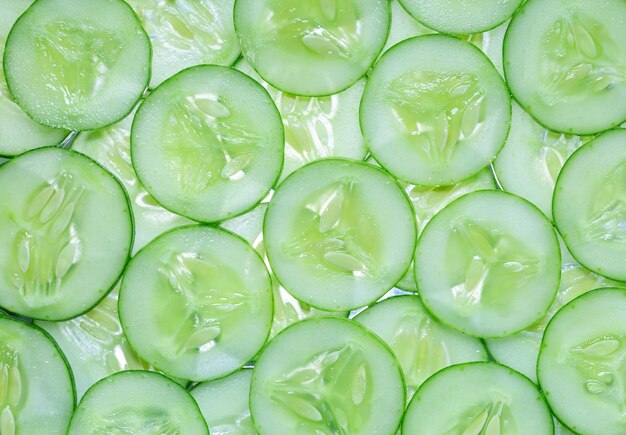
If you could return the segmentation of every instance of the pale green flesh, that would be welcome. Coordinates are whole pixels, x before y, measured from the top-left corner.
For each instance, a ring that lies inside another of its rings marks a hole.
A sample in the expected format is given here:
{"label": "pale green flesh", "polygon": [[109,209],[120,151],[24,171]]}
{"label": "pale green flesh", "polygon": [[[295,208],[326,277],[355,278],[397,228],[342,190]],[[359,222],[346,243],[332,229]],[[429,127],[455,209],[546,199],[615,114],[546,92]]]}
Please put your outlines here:
{"label": "pale green flesh", "polygon": [[134,371],[127,371],[118,373],[100,381],[91,387],[82,398],[71,420],[67,435],[78,435],[89,434],[100,435],[143,434],[148,435],[209,434],[206,423],[196,403],[186,390],[164,376],[152,372]]}
{"label": "pale green flesh", "polygon": [[97,303],[116,282],[124,267],[131,249],[133,229],[128,200],[122,187],[111,175],[91,160],[77,153],[57,148],[44,148],[29,152],[6,163],[0,168],[0,195],[3,199],[0,209],[0,244],[3,248],[0,253],[0,303],[4,308],[28,317],[50,320],[62,320],[84,312]]}
{"label": "pale green flesh", "polygon": [[272,99],[259,84],[239,71],[226,67],[203,65],[185,70],[164,83],[147,97],[138,110],[133,123],[131,142],[133,164],[139,178],[146,189],[161,204],[172,211],[198,221],[213,222],[236,216],[250,209],[264,197],[278,178],[282,166],[284,137],[281,119]]}
{"label": "pale green flesh", "polygon": [[347,320],[327,317],[305,320],[286,329],[273,340],[261,355],[254,369],[250,397],[251,412],[260,433],[325,433],[338,435],[347,433],[362,434],[395,432],[404,409],[404,385],[399,368],[389,349],[377,338],[363,328]]}
{"label": "pale green flesh", "polygon": [[492,363],[479,362],[457,365],[444,369],[427,380],[418,391],[409,405],[403,421],[402,435],[427,434],[490,435],[527,434],[546,435],[553,434],[553,422],[548,406],[536,387],[526,378],[507,367]]}
{"label": "pale green flesh", "polygon": [[428,224],[420,237],[415,256],[416,281],[425,305],[441,320],[468,334],[484,337],[499,337],[509,335],[529,326],[545,314],[556,294],[560,275],[560,257],[558,241],[550,222],[533,206],[515,196],[498,191],[478,191],[458,199],[446,207]]}
{"label": "pale green flesh", "polygon": [[384,46],[389,28],[389,11],[387,0],[239,0],[235,5],[235,26],[239,35],[243,53],[246,59],[265,80],[282,91],[297,95],[317,96],[334,94],[349,87],[365,74]]}
{"label": "pale green flesh", "polygon": [[119,313],[125,334],[131,345],[144,360],[171,376],[198,381],[218,378],[236,370],[252,359],[265,342],[270,330],[272,318],[272,298],[270,277],[261,258],[246,242],[231,233],[213,227],[188,226],[173,230],[155,239],[131,260],[124,277],[120,294]]}

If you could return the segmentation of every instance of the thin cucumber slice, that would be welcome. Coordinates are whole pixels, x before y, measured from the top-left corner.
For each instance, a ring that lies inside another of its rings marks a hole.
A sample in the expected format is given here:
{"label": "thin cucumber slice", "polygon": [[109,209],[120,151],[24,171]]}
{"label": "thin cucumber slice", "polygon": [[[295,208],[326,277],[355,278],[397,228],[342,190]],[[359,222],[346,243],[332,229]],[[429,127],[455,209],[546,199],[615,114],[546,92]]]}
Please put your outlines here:
{"label": "thin cucumber slice", "polygon": [[626,43],[626,1],[617,0],[528,0],[510,22],[504,41],[504,66],[507,82],[513,95],[526,110],[545,127],[557,131],[581,135],[589,135],[617,126],[626,120]]}
{"label": "thin cucumber slice", "polygon": [[624,344],[626,333],[626,289],[596,289],[578,297],[558,311],[546,328],[538,361],[537,371],[540,384],[554,413],[561,422],[574,432],[592,435],[624,434],[625,426],[623,415],[625,406],[623,361],[626,348]]}
{"label": "thin cucumber slice", "polygon": [[77,316],[94,306],[114,285],[122,273],[131,250],[133,235],[133,223],[128,197],[118,180],[94,161],[79,153],[55,147],[33,150],[21,155],[0,166],[0,247],[0,306],[23,316],[45,320],[61,320]]}
{"label": "thin cucumber slice", "polygon": [[602,287],[620,287],[625,285],[607,279],[592,273],[579,265],[567,265],[562,270],[560,287],[555,300],[546,315],[522,332],[508,337],[489,339],[485,340],[490,353],[495,360],[512,368],[525,375],[537,383],[536,369],[538,357],[545,328],[549,321],[560,308],[575,298],[591,290]]}
{"label": "thin cucumber slice", "polygon": [[64,356],[51,338],[42,330],[36,326],[0,315],[0,385],[2,385],[2,395],[0,399],[0,430],[2,434],[55,435],[65,434],[76,402],[73,378]]}
{"label": "thin cucumber slice", "polygon": [[307,165],[290,175],[277,189],[268,207],[264,224],[265,248],[274,273],[282,285],[296,298],[319,309],[344,311],[368,305],[392,288],[408,269],[414,249],[416,233],[413,211],[405,193],[393,179],[381,170],[365,163],[340,159],[324,159]]}
{"label": "thin cucumber slice", "polygon": [[125,117],[132,109],[143,93],[149,81],[151,49],[150,42],[132,9],[123,0],[83,0],[78,4],[73,0],[44,0],[35,2],[16,22],[8,36],[4,54],[4,71],[9,89],[17,104],[34,120],[45,125],[73,130],[86,130],[98,128],[111,124]]}
{"label": "thin cucumber slice", "polygon": [[228,435],[232,434],[243,435],[256,435],[257,433],[251,418],[248,400],[252,373],[252,369],[243,369],[225,378],[196,385],[190,392],[197,403],[209,428],[211,435]]}
{"label": "thin cucumber slice", "polygon": [[430,28],[443,33],[454,34],[463,34],[483,32],[495,28],[511,17],[524,0],[477,0],[469,1],[447,0],[399,0],[404,7],[414,18]]}
{"label": "thin cucumber slice", "polygon": [[153,372],[137,371],[125,371],[110,376],[98,382],[89,389],[81,400],[71,420],[67,435],[98,434],[161,434],[165,435],[182,434],[196,435],[209,434],[207,426],[195,401],[184,388],[162,375]]}
{"label": "thin cucumber slice", "polygon": [[440,371],[427,380],[417,392],[408,407],[402,424],[402,434],[408,435],[435,434],[519,434],[550,435],[554,433],[552,417],[544,398],[534,385],[525,377],[507,367],[495,363],[476,362],[456,365]]}
{"label": "thin cucumber slice", "polygon": [[452,202],[431,220],[420,236],[415,256],[415,269],[417,285],[424,303],[434,315],[444,322],[467,334],[483,337],[498,337],[510,335],[531,325],[547,312],[554,299],[559,285],[561,264],[558,240],[551,224],[539,210],[523,199],[507,193],[493,190],[470,193]]}
{"label": "thin cucumber slice", "polygon": [[382,54],[393,46],[400,42],[413,37],[418,36],[435,33],[433,30],[426,27],[414,19],[401,5],[398,0],[390,0],[391,24],[389,34],[385,46],[382,51]]}
{"label": "thin cucumber slice", "polygon": [[440,323],[426,311],[419,297],[411,295],[393,297],[384,300],[366,309],[353,319],[373,332],[391,347],[403,371],[407,389],[407,400],[411,399],[413,395],[423,382],[437,371],[454,364],[477,361],[487,361],[489,357],[481,340],[460,333]]}
{"label": "thin cucumber slice", "polygon": [[287,328],[274,338],[260,355],[253,372],[250,396],[250,406],[254,422],[260,434],[323,433],[370,434],[393,434],[397,429],[404,410],[405,397],[404,384],[401,371],[390,349],[378,338],[356,323],[341,318],[321,317],[302,321]]}
{"label": "thin cucumber slice", "polygon": [[331,95],[348,88],[364,76],[378,56],[384,45],[389,31],[390,19],[388,0],[236,0],[234,14],[235,27],[240,39],[243,55],[265,81],[284,92],[296,95],[315,96]]}
{"label": "thin cucumber slice", "polygon": [[233,15],[234,0],[182,0],[166,1],[144,0],[129,0],[129,4],[133,7],[150,38],[153,49],[151,87],[155,87],[169,77],[186,68],[200,64],[232,65],[240,55],[239,42],[234,30]]}
{"label": "thin cucumber slice", "polygon": [[591,137],[571,135],[550,131],[540,125],[518,105],[514,103],[511,127],[505,146],[499,154],[494,163],[494,168],[500,183],[505,190],[527,199],[539,208],[552,220],[552,199],[555,183],[564,164],[571,154],[583,144],[591,139]]}
{"label": "thin cucumber slice", "polygon": [[558,229],[572,255],[583,265],[594,272],[616,280],[626,281],[626,228],[623,223],[626,216],[626,201],[623,197],[626,193],[626,130],[615,130],[606,133],[582,146],[567,161],[556,183],[553,202],[553,216]]}
{"label": "thin cucumber slice", "polygon": [[205,222],[214,222],[233,217],[252,208],[267,194],[280,175],[283,158],[284,133],[280,116],[270,96],[257,82],[235,69],[212,65],[201,65],[184,70],[162,84],[143,101],[133,121],[131,137],[131,156],[136,173],[145,189],[165,208],[194,220]]}
{"label": "thin cucumber slice", "polygon": [[172,376],[197,381],[219,378],[237,370],[255,356],[267,339],[272,322],[272,297],[270,276],[260,256],[247,242],[227,231],[209,226],[188,226],[172,230],[158,237],[139,252],[130,262],[123,278],[119,302],[119,315],[126,337],[139,356],[153,366]]}
{"label": "thin cucumber slice", "polygon": [[175,214],[161,207],[156,201],[143,187],[139,181],[132,165],[130,151],[130,137],[131,127],[134,112],[123,120],[108,127],[87,132],[81,132],[72,143],[72,149],[80,152],[92,158],[102,165],[121,181],[129,195],[133,213],[135,228],[133,251],[137,251],[158,235],[172,228],[193,223],[191,220]]}
{"label": "thin cucumber slice", "polygon": [[415,184],[428,185],[445,185],[457,183],[477,173],[491,162],[504,143],[508,131],[511,113],[510,98],[502,79],[488,58],[473,45],[454,37],[442,35],[425,35],[401,42],[385,53],[372,71],[367,82],[361,104],[360,117],[362,131],[373,157],[384,167],[401,180]]}

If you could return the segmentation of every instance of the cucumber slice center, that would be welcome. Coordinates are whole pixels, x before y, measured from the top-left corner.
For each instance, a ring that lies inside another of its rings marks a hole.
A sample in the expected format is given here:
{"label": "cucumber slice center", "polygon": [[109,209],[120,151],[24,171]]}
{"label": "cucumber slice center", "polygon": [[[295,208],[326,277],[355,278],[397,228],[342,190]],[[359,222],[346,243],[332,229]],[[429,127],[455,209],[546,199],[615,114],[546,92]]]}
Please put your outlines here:
{"label": "cucumber slice center", "polygon": [[[14,347],[7,343],[7,337],[8,331],[3,331],[1,336],[3,345],[0,348],[0,405],[3,409],[0,413],[0,432],[3,434],[15,434],[17,417],[24,404],[26,393],[23,389],[23,375],[20,368],[20,360],[19,353]],[[18,339],[18,336],[13,336],[12,340]]]}
{"label": "cucumber slice center", "polygon": [[[501,392],[495,391],[491,394],[495,396],[492,401],[487,403],[483,403],[473,407],[465,413],[461,418],[461,422],[453,426],[450,430],[451,433],[459,433],[462,435],[498,435],[512,432],[515,427],[515,421],[511,413],[507,404],[510,400]],[[502,395],[502,398],[497,396]]]}
{"label": "cucumber slice center", "polygon": [[167,434],[184,433],[183,428],[178,426],[171,418],[168,412],[162,408],[158,407],[144,407],[131,406],[116,409],[108,413],[98,416],[99,422],[90,427],[93,433],[109,433],[113,434],[120,433]]}

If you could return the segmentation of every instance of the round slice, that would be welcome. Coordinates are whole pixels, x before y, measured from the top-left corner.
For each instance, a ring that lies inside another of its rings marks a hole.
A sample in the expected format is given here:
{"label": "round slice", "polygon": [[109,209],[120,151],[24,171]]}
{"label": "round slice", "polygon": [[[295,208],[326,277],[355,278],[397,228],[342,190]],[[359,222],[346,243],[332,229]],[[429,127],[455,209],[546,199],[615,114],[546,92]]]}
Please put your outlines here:
{"label": "round slice", "polygon": [[260,434],[325,433],[373,434],[393,434],[397,429],[404,411],[405,393],[401,371],[391,351],[381,340],[359,325],[349,320],[329,317],[322,317],[303,321],[289,327],[274,338],[261,354],[254,369],[250,394],[250,406],[254,422]]}
{"label": "round slice", "polygon": [[493,65],[481,51],[471,44],[454,37],[442,35],[425,35],[403,41],[385,53],[370,74],[361,103],[360,116],[361,127],[367,144],[374,158],[395,176],[407,182],[424,185],[448,185],[464,180],[489,165],[504,143],[509,127],[511,112],[510,97],[502,79]]}
{"label": "round slice", "polygon": [[188,226],[169,231],[151,242],[132,259],[125,273],[120,291],[119,312],[121,323],[129,343],[146,362],[172,376],[197,381],[219,378],[236,370],[253,358],[267,340],[272,320],[272,294],[270,276],[261,258],[247,242],[229,232],[209,226]]}
{"label": "round slice", "polygon": [[59,148],[41,148],[21,155],[0,166],[0,271],[0,306],[12,312],[28,317],[46,320],[61,320],[77,316],[95,305],[115,284],[127,263],[133,240],[133,225],[129,202],[126,192],[117,179],[92,160],[79,153]]}
{"label": "round slice", "polygon": [[597,289],[578,297],[559,310],[547,326],[542,343],[537,369],[539,382],[554,413],[559,420],[575,432],[590,435],[616,435],[624,433],[625,424],[623,416],[626,405],[623,386],[625,382],[623,364],[626,351],[625,341],[626,331],[626,289]]}
{"label": "round slice", "polygon": [[44,0],[35,2],[16,22],[7,38],[4,56],[4,70],[9,89],[19,106],[36,121],[49,126],[77,130],[88,130],[108,125],[125,117],[132,109],[143,93],[149,81],[151,50],[150,41],[132,10],[123,0],[83,0],[79,3],[73,0]]}
{"label": "round slice", "polygon": [[166,377],[157,373],[141,371],[125,371],[110,376],[94,384],[82,398],[71,420],[67,435],[98,434],[146,434],[150,433],[192,435],[209,434],[207,426],[195,401],[185,389]]}
{"label": "round slice", "polygon": [[568,159],[556,183],[553,204],[553,216],[558,229],[572,255],[583,265],[594,272],[616,280],[626,281],[626,227],[624,223],[626,216],[626,130],[615,130],[606,133],[584,145]]}
{"label": "round slice", "polygon": [[510,23],[504,40],[504,66],[507,82],[514,97],[527,111],[543,125],[551,130],[582,135],[596,133],[618,125],[626,120],[626,34],[626,1],[617,0],[528,0]]}
{"label": "round slice", "polygon": [[335,94],[349,87],[366,74],[384,46],[389,30],[390,16],[388,0],[315,0],[311,1],[293,0],[236,0],[234,13],[235,27],[239,37],[244,56],[264,80],[284,92],[297,95],[317,96]]}
{"label": "round slice", "polygon": [[139,108],[132,124],[131,143],[132,161],[138,177],[145,188],[159,203],[169,210],[197,221],[213,222],[233,217],[250,209],[268,193],[280,175],[283,159],[284,135],[280,114],[268,93],[257,82],[235,69],[211,65],[201,65],[184,70],[162,84],[146,98]]}
{"label": "round slice", "polygon": [[499,337],[513,334],[531,325],[545,314],[553,301],[559,284],[561,263],[558,239],[551,224],[539,210],[523,199],[507,193],[493,190],[470,193],[452,202],[430,221],[420,236],[415,256],[415,269],[417,285],[424,303],[440,320],[467,334],[483,337]]}
{"label": "round slice", "polygon": [[269,205],[264,222],[264,241],[270,263],[278,280],[293,296],[317,308],[336,311],[346,311],[370,304],[390,289],[404,275],[410,264],[415,244],[415,222],[412,207],[405,193],[393,179],[381,170],[365,163],[339,159],[324,159],[310,164],[293,173],[278,187]]}
{"label": "round slice", "polygon": [[492,363],[477,362],[456,365],[440,371],[426,381],[416,393],[408,407],[402,425],[402,435],[449,434],[519,434],[550,435],[554,433],[554,427],[550,411],[543,397],[536,387],[525,377],[507,367]]}

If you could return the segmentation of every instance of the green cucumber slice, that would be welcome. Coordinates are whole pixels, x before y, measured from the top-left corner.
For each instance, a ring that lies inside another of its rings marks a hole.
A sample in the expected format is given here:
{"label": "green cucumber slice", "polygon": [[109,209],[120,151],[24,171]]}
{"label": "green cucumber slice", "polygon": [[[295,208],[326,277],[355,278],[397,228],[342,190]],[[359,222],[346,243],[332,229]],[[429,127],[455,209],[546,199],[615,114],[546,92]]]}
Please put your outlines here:
{"label": "green cucumber slice", "polygon": [[131,136],[131,156],[136,173],[143,186],[163,207],[194,220],[205,222],[214,222],[233,217],[252,208],[268,193],[280,175],[283,158],[284,134],[280,115],[270,96],[257,82],[235,69],[212,65],[201,65],[184,70],[157,87],[141,104],[133,121]]}
{"label": "green cucumber slice", "polygon": [[403,371],[407,389],[407,400],[410,400],[415,392],[425,380],[438,371],[453,364],[476,361],[487,361],[489,357],[481,340],[460,333],[440,323],[426,311],[419,297],[411,295],[391,297],[375,304],[358,314],[354,319],[386,342],[392,349]]}
{"label": "green cucumber slice", "polygon": [[380,169],[365,163],[341,159],[324,159],[309,164],[290,175],[276,190],[267,210],[264,225],[265,248],[275,275],[288,292],[298,299],[316,308],[335,311],[344,311],[368,305],[392,288],[408,269],[414,249],[416,233],[413,211],[405,193],[395,181]]}
{"label": "green cucumber slice", "polygon": [[209,428],[211,435],[227,435],[231,434],[246,435],[258,435],[251,418],[248,400],[252,373],[252,369],[243,369],[225,378],[196,385],[190,392],[197,403]]}
{"label": "green cucumber slice", "polygon": [[88,157],[73,151],[53,147],[33,150],[19,156],[0,166],[0,247],[0,304],[3,308],[27,317],[45,320],[62,320],[76,316],[90,309],[115,285],[128,260],[133,240],[133,223],[127,194],[117,179]]}
{"label": "green cucumber slice", "polygon": [[143,93],[149,81],[151,49],[150,42],[132,9],[123,0],[83,0],[78,4],[72,0],[42,0],[34,3],[16,22],[7,38],[4,56],[4,71],[9,90],[17,103],[35,121],[48,126],[76,130],[89,130],[109,125],[125,117],[132,109]]}
{"label": "green cucumber slice", "polygon": [[626,15],[626,3],[622,0],[529,0],[521,8],[509,25],[504,42],[504,66],[507,82],[514,97],[539,123],[552,130],[579,135],[589,135],[617,126],[626,120],[626,43],[626,25],[624,19]]}
{"label": "green cucumber slice", "polygon": [[400,179],[414,184],[429,185],[446,185],[456,183],[476,174],[493,160],[503,144],[507,134],[511,115],[510,98],[502,79],[488,58],[473,45],[454,37],[442,35],[426,35],[403,41],[385,53],[370,74],[361,103],[360,118],[362,131],[373,157],[386,169]]}
{"label": "green cucumber slice", "polygon": [[493,190],[470,193],[449,204],[429,222],[419,238],[415,258],[415,272],[418,289],[425,305],[440,320],[467,334],[483,337],[498,337],[510,335],[531,325],[547,312],[554,299],[559,285],[561,262],[558,240],[551,224],[539,210],[527,201],[508,193]]}
{"label": "green cucumber slice", "polygon": [[625,352],[624,339],[626,335],[626,290],[611,288],[594,290],[576,298],[557,312],[546,328],[538,361],[537,371],[540,384],[554,413],[561,422],[574,432],[592,435],[624,434],[624,409],[625,405],[623,360]]}
{"label": "green cucumber slice", "polygon": [[250,408],[255,425],[261,435],[281,433],[312,433],[391,434],[396,432],[404,410],[405,394],[401,371],[390,349],[378,338],[356,323],[345,319],[330,317],[320,317],[303,321],[289,327],[276,336],[262,352],[254,368],[250,393]]}
{"label": "green cucumber slice", "polygon": [[94,384],[84,395],[71,419],[68,435],[97,434],[161,434],[165,435],[184,434],[209,434],[207,426],[195,401],[185,389],[166,377],[157,373],[141,371],[124,371],[110,376]]}
{"label": "green cucumber slice", "polygon": [[52,339],[39,327],[1,315],[0,320],[0,385],[2,385],[2,395],[0,399],[0,430],[2,434],[57,435],[65,434],[76,402],[73,377],[64,356]]}
{"label": "green cucumber slice", "polygon": [[556,183],[553,202],[553,212],[555,223],[569,250],[576,260],[595,273],[617,280],[626,281],[626,228],[623,223],[626,216],[626,203],[624,197],[626,190],[626,130],[615,130],[606,133],[582,146],[567,160]]}
{"label": "green cucumber slice", "polygon": [[456,365],[440,371],[427,380],[417,392],[408,407],[402,424],[402,434],[408,435],[435,434],[517,434],[550,435],[554,433],[552,417],[544,398],[534,385],[525,377],[507,367],[495,363],[476,362]]}
{"label": "green cucumber slice", "polygon": [[388,0],[236,0],[234,14],[235,28],[240,39],[243,55],[265,81],[284,92],[296,95],[319,96],[335,94],[351,86],[364,76],[376,59],[385,44],[390,24],[390,16]]}
{"label": "green cucumber slice", "polygon": [[219,378],[237,370],[255,356],[265,342],[270,331],[272,318],[272,297],[270,276],[260,256],[248,243],[228,231],[208,226],[187,226],[174,229],[158,237],[141,250],[129,263],[122,282],[119,300],[119,315],[126,338],[142,359],[170,376],[197,381]]}

